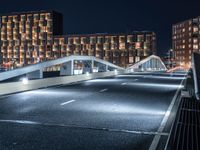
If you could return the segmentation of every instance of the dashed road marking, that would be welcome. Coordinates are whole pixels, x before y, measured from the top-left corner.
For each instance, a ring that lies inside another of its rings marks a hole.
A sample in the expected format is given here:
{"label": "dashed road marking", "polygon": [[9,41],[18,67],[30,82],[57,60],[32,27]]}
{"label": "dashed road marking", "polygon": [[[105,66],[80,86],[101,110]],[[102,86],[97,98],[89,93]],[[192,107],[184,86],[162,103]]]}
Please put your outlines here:
{"label": "dashed road marking", "polygon": [[100,93],[104,92],[108,90],[106,87],[105,89],[103,89],[99,91]]}
{"label": "dashed road marking", "polygon": [[76,100],[69,100],[71,101],[64,102],[60,104],[61,106],[74,102]]}
{"label": "dashed road marking", "polygon": [[125,82],[123,83],[120,84],[122,85],[126,85],[128,83]]}

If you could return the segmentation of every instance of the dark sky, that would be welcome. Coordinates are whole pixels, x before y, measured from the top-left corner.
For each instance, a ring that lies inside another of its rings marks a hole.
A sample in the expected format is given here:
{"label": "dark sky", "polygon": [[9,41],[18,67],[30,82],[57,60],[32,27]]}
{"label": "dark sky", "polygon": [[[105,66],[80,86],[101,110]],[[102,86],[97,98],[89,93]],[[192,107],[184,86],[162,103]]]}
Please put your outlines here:
{"label": "dark sky", "polygon": [[194,0],[190,0],[186,1],[182,0],[120,0],[0,0],[0,13],[16,12],[20,11],[45,10],[55,10],[63,13],[64,25],[64,34],[73,34],[96,33],[105,33],[122,32],[126,32],[132,30],[151,30],[156,32],[158,41],[158,50],[160,55],[171,47],[171,28],[172,24],[200,15],[200,1]]}

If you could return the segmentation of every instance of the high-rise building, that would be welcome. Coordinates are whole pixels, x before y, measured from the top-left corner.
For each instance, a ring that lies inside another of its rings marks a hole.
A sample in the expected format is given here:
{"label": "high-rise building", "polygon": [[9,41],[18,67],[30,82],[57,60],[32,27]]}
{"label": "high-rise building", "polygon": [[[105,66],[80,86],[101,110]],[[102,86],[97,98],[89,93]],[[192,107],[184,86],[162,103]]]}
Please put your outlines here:
{"label": "high-rise building", "polygon": [[200,52],[200,17],[198,17],[196,18],[190,19],[173,25],[172,28],[172,43],[175,59],[176,65],[178,66],[182,66],[186,68],[189,68],[191,64],[192,57],[192,53],[195,52]]}
{"label": "high-rise building", "polygon": [[97,34],[75,35],[63,35],[62,31],[63,29],[63,25],[62,14],[54,11],[39,11],[35,12],[31,12],[13,13],[1,15],[0,19],[1,45],[1,50],[3,57],[3,65],[10,67],[18,67],[54,59],[71,55],[85,55],[94,56],[98,58],[106,60],[117,65],[125,67],[136,62],[137,62],[146,57],[153,54],[156,54],[156,36],[154,32],[147,31],[137,32],[109,34],[107,33]]}

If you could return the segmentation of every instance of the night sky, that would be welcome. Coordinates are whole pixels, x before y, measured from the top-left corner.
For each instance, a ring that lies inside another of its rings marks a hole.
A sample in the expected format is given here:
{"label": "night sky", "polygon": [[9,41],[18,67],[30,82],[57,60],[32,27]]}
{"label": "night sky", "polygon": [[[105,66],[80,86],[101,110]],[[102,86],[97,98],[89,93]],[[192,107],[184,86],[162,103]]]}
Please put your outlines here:
{"label": "night sky", "polygon": [[195,17],[200,16],[200,1],[190,0],[186,1],[170,0],[136,0],[138,1],[132,0],[0,0],[0,13],[17,12],[24,11],[47,10],[55,10],[60,12],[63,14],[64,26],[64,34],[74,34],[97,33],[109,33],[135,31],[144,30],[153,31],[157,34],[158,44],[158,54],[160,55],[167,51],[167,50],[171,48],[171,28],[172,24],[191,18]]}

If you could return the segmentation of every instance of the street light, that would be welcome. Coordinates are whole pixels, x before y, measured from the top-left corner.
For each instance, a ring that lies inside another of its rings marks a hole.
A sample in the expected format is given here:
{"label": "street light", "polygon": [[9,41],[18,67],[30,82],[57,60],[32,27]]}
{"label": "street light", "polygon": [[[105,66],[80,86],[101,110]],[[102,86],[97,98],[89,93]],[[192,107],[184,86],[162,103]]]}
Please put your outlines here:
{"label": "street light", "polygon": [[169,67],[172,68],[173,66],[173,60],[172,62],[173,54],[173,49],[170,49],[169,52],[169,64],[170,62]]}
{"label": "street light", "polygon": [[25,78],[22,78],[22,82],[24,85],[28,84],[28,80],[29,81],[27,77],[23,77]]}
{"label": "street light", "polygon": [[86,72],[86,76],[89,76],[89,72]]}

